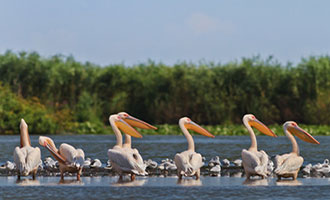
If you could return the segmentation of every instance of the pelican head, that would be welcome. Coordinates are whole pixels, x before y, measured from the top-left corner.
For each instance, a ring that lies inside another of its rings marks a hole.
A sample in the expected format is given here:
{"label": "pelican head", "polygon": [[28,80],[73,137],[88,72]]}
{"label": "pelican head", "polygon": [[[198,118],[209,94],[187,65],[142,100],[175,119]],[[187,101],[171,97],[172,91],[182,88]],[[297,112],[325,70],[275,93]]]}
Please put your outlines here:
{"label": "pelican head", "polygon": [[195,131],[196,132],[202,135],[213,138],[216,137],[210,133],[206,130],[191,120],[190,118],[186,117],[182,117],[179,121],[179,125],[181,126],[183,125],[186,129]]}
{"label": "pelican head", "polygon": [[117,127],[125,133],[134,137],[138,138],[142,138],[142,135],[136,130],[120,117],[120,115],[116,114],[112,115],[110,115],[109,120],[110,124],[113,126]]}
{"label": "pelican head", "polygon": [[157,128],[147,123],[132,116],[125,112],[119,112],[118,115],[126,122],[130,125],[134,127],[140,128],[143,129],[152,129],[156,130]]}
{"label": "pelican head", "polygon": [[254,127],[262,133],[269,136],[276,137],[277,137],[275,133],[272,131],[265,125],[257,119],[254,115],[250,114],[245,114],[243,118],[243,122],[246,126],[248,125],[252,127]]}
{"label": "pelican head", "polygon": [[283,124],[284,133],[285,132],[286,134],[286,131],[290,132],[290,133],[295,135],[302,140],[306,142],[312,143],[315,144],[320,144],[317,140],[304,130],[298,126],[296,122],[292,121],[288,121]]}

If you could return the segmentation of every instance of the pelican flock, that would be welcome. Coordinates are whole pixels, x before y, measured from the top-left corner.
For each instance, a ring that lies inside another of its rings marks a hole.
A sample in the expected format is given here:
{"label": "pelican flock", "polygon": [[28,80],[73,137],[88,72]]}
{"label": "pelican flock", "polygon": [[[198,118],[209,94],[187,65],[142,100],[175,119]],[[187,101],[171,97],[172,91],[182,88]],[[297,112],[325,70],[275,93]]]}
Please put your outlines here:
{"label": "pelican flock", "polygon": [[14,163],[16,164],[17,168],[17,176],[19,180],[21,176],[27,176],[31,173],[34,180],[35,179],[38,168],[39,165],[41,160],[41,156],[40,149],[37,147],[32,147],[31,144],[30,138],[28,132],[28,126],[24,120],[25,119],[21,119],[20,126],[20,147],[16,147],[14,151]]}
{"label": "pelican flock", "polygon": [[292,177],[294,181],[297,178],[299,170],[302,165],[304,160],[302,156],[299,155],[299,148],[297,143],[293,135],[292,134],[296,135],[297,137],[306,142],[312,143],[315,144],[319,144],[319,142],[308,133],[297,125],[298,124],[292,121],[289,121],[284,123],[283,128],[286,135],[288,137],[292,144],[292,152],[287,154],[279,155],[276,156],[275,159],[277,167],[274,172],[277,176],[279,180],[283,177],[284,178]]}
{"label": "pelican flock", "polygon": [[85,157],[84,153],[82,149],[76,149],[72,146],[68,144],[65,143],[61,144],[59,149],[57,149],[52,139],[48,137],[43,136],[39,136],[39,144],[45,147],[49,151],[58,162],[61,175],[61,180],[64,180],[64,173],[67,172],[73,173],[77,173],[77,179],[79,182],[82,171],[84,163],[84,157]]}
{"label": "pelican flock", "polygon": [[276,137],[276,135],[266,126],[261,122],[257,120],[255,116],[251,114],[248,114],[243,117],[243,123],[248,130],[250,134],[251,141],[251,145],[249,149],[248,150],[244,149],[243,149],[241,154],[242,156],[243,165],[246,175],[248,179],[252,176],[259,176],[262,178],[266,178],[269,174],[267,167],[269,159],[268,156],[265,151],[262,150],[258,151],[256,137],[252,128],[253,127],[254,127],[264,134],[269,136]]}
{"label": "pelican flock", "polygon": [[[195,177],[197,181],[201,175],[201,169],[204,165],[205,158],[199,153],[195,153],[195,146],[193,138],[188,129],[205,136],[214,138],[215,136],[187,117],[182,117],[179,121],[179,126],[187,140],[188,146],[187,150],[175,155],[174,160],[166,159],[160,165],[150,159],[145,162],[137,148],[132,148],[132,137],[139,138],[143,136],[134,128],[156,130],[157,128],[124,112],[119,113],[110,115],[109,122],[116,136],[116,142],[115,146],[107,151],[107,154],[109,159],[108,164],[119,176],[120,181],[124,175],[130,175],[130,181],[134,181],[137,175],[143,176],[148,175],[146,168],[148,164],[150,170],[151,169],[164,171],[169,170],[176,173],[180,184],[183,177]],[[315,138],[298,126],[296,122],[288,121],[283,124],[283,129],[285,134],[292,144],[292,152],[275,156],[275,170],[272,162],[266,152],[262,150],[258,150],[257,141],[253,128],[268,136],[277,137],[275,133],[251,114],[246,114],[243,118],[243,123],[250,135],[251,145],[248,149],[243,149],[241,153],[242,160],[237,159],[232,163],[226,159],[220,160],[219,156],[215,156],[208,164],[210,175],[214,175],[219,176],[221,172],[221,166],[228,168],[232,166],[243,167],[247,179],[246,184],[265,183],[268,182],[256,182],[256,179],[249,181],[251,177],[256,176],[260,177],[264,179],[272,173],[277,176],[279,180],[282,178],[290,178],[296,180],[304,159],[299,153],[299,148],[294,135],[306,142],[314,144],[320,144]],[[49,137],[39,136],[39,144],[47,149],[57,161],[57,163],[49,157],[46,158],[44,169],[59,167],[62,182],[66,172],[77,174],[77,180],[79,181],[84,167],[85,169],[102,168],[102,162],[98,159],[85,159],[85,155],[83,149],[78,149],[68,144],[64,143],[57,149],[53,140]],[[31,175],[35,180],[39,166],[42,169],[41,153],[38,147],[32,147],[28,131],[28,126],[25,121],[21,118],[20,127],[20,146],[15,148],[14,153],[14,163],[7,161],[5,167],[10,170],[16,170],[18,180],[23,176]],[[329,161],[326,159],[323,164],[318,164],[314,166],[310,164],[303,169],[303,174],[308,174],[314,171],[320,174],[325,174],[330,172]],[[121,131],[125,134],[125,140],[123,143],[123,137]]]}
{"label": "pelican flock", "polygon": [[195,147],[193,138],[188,131],[188,129],[192,130],[198,133],[208,137],[214,138],[214,135],[213,135],[187,117],[184,117],[179,120],[179,125],[188,142],[188,150],[185,151],[181,153],[176,154],[174,160],[177,167],[177,174],[179,179],[182,179],[182,176],[195,176],[197,181],[198,178],[199,180],[200,174],[200,169],[204,164],[201,154],[195,152]]}

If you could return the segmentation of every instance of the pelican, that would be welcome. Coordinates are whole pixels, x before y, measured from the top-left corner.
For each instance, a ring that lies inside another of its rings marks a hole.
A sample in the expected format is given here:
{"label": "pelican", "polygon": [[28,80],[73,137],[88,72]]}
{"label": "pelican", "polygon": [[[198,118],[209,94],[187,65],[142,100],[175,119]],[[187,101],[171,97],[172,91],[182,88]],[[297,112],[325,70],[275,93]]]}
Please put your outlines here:
{"label": "pelican", "polygon": [[249,149],[248,150],[244,149],[242,151],[241,156],[242,154],[242,158],[243,166],[248,180],[251,176],[260,176],[262,179],[268,176],[267,163],[268,165],[268,155],[263,151],[258,151],[257,146],[257,142],[256,137],[252,128],[253,127],[254,127],[266,135],[274,137],[277,137],[270,129],[261,122],[257,120],[255,116],[251,114],[246,114],[243,118],[243,123],[246,127],[247,128],[250,135],[251,141],[251,145]]}
{"label": "pelican", "polygon": [[182,179],[182,176],[195,176],[197,181],[199,179],[200,175],[200,168],[205,164],[203,163],[201,154],[195,152],[195,149],[194,142],[193,138],[188,131],[188,129],[192,130],[198,133],[208,137],[214,138],[214,135],[213,135],[187,117],[184,117],[179,120],[179,125],[188,142],[188,150],[185,151],[181,153],[177,153],[174,158],[175,164],[177,167],[177,174],[179,179]]}
{"label": "pelican", "polygon": [[[122,141],[122,137],[121,133],[119,129],[120,129],[125,133],[133,137],[142,138],[142,135],[133,128],[129,123],[132,124],[137,127],[145,125],[146,123],[130,116],[126,116],[124,121],[118,114],[114,114],[109,117],[109,121],[116,136],[117,142],[113,148],[108,150],[108,156],[111,163],[115,171],[117,171],[120,175],[121,180],[123,174],[131,174],[131,178],[132,182],[135,178],[135,175],[147,175],[147,172],[145,171],[146,167],[141,156],[136,149],[131,149],[130,146],[131,145],[130,141],[126,141],[127,144],[124,148]],[[125,122],[127,121],[130,123]]]}
{"label": "pelican", "polygon": [[20,126],[20,147],[16,147],[13,154],[14,154],[14,161],[16,165],[18,174],[18,181],[20,178],[20,176],[27,176],[31,173],[34,180],[35,180],[38,167],[40,163],[41,155],[40,150],[38,147],[32,148],[28,132],[28,126],[24,120],[25,119],[21,119]]}
{"label": "pelican", "polygon": [[53,156],[58,162],[61,175],[61,181],[64,181],[64,173],[67,172],[73,173],[77,173],[77,181],[80,181],[80,178],[82,171],[84,163],[84,157],[85,157],[84,153],[82,149],[75,149],[74,147],[70,145],[65,143],[61,144],[59,150],[56,147],[52,139],[48,137],[43,136],[39,136],[39,144],[45,147]]}
{"label": "pelican", "polygon": [[296,122],[290,121],[288,121],[284,123],[283,128],[286,135],[288,137],[292,144],[292,152],[290,153],[285,154],[281,155],[277,155],[275,158],[276,165],[277,167],[274,172],[277,176],[279,180],[283,177],[284,178],[292,177],[294,179],[292,180],[296,180],[299,170],[303,163],[304,159],[299,154],[299,148],[297,143],[293,135],[292,134],[296,135],[297,137],[306,142],[312,143],[315,144],[319,144],[319,142],[308,133],[299,127]]}

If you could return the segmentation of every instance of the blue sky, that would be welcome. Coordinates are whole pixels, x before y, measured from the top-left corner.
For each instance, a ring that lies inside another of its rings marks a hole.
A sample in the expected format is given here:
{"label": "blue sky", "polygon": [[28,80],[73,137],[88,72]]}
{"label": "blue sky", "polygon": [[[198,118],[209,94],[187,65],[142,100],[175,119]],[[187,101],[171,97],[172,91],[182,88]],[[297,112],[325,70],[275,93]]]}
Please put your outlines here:
{"label": "blue sky", "polygon": [[188,61],[197,62],[202,60],[225,63],[231,61],[239,60],[243,57],[251,57],[255,55],[260,55],[264,58],[272,55],[284,64],[288,61],[296,63],[303,57],[314,55],[327,55],[330,51],[330,1],[278,0],[274,1],[256,0],[230,0],[224,1],[218,0],[210,1],[177,0],[156,1],[152,0],[126,1],[122,0],[114,1],[60,0],[54,1],[36,0],[26,1],[10,0],[4,1],[0,0],[0,53],[10,50],[16,52],[23,51],[36,51],[46,57],[56,54],[72,55],[79,61],[83,62],[88,61],[101,65],[120,63],[130,65],[145,62],[150,59],[168,64],[172,64],[182,61]]}

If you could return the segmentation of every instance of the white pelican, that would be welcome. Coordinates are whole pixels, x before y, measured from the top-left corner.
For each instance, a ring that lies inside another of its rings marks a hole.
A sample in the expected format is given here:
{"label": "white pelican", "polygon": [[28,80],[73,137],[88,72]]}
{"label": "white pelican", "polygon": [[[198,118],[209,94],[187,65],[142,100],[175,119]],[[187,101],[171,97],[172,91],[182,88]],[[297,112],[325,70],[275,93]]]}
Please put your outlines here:
{"label": "white pelican", "polygon": [[85,157],[84,153],[82,149],[76,149],[72,146],[68,144],[65,143],[61,144],[59,150],[56,147],[52,139],[48,137],[43,136],[39,136],[39,144],[43,146],[50,151],[50,152],[59,163],[59,165],[61,176],[61,181],[65,180],[64,179],[64,173],[67,172],[73,173],[77,173],[77,180],[80,181],[80,175],[81,175],[84,163],[84,157]]}
{"label": "white pelican", "polygon": [[[146,166],[143,162],[143,160],[141,156],[138,152],[133,149],[127,147],[127,148],[123,147],[122,141],[122,137],[121,133],[119,129],[121,129],[125,133],[138,138],[142,138],[142,135],[138,132],[125,121],[117,114],[109,116],[109,121],[116,136],[117,142],[113,148],[108,150],[108,154],[109,158],[114,170],[118,172],[121,180],[124,173],[131,174],[131,178],[132,182],[135,178],[135,175],[147,175],[147,172],[145,170]],[[145,123],[140,120],[136,121],[137,119],[133,123]],[[131,118],[125,120],[133,120]]]}
{"label": "white pelican", "polygon": [[299,127],[296,123],[292,121],[289,121],[284,123],[283,128],[286,135],[288,137],[292,144],[292,152],[290,153],[285,154],[281,155],[277,155],[275,158],[276,166],[277,166],[274,172],[277,176],[279,180],[283,177],[284,178],[292,177],[294,181],[297,177],[299,170],[302,165],[304,160],[303,157],[299,156],[299,148],[297,143],[293,135],[292,134],[296,135],[297,137],[306,142],[312,143],[315,144],[319,144],[319,142],[308,133]]}
{"label": "white pelican", "polygon": [[195,176],[197,181],[198,178],[199,180],[200,174],[200,168],[205,164],[203,163],[201,154],[195,152],[195,149],[193,137],[190,134],[187,129],[193,130],[194,131],[205,136],[214,138],[214,135],[213,135],[187,117],[184,117],[179,120],[179,125],[188,142],[188,150],[185,151],[181,153],[177,153],[175,156],[174,160],[177,167],[177,174],[179,179],[182,179],[182,176]]}
{"label": "white pelican", "polygon": [[249,149],[248,150],[244,149],[242,151],[241,156],[242,154],[242,158],[243,166],[248,180],[251,176],[259,176],[263,178],[267,177],[268,175],[267,165],[268,163],[268,155],[263,151],[258,151],[257,146],[257,142],[256,137],[252,128],[253,126],[261,132],[269,136],[276,137],[277,137],[270,129],[261,122],[257,120],[255,116],[251,114],[246,114],[243,118],[243,122],[247,129],[250,134],[251,141],[251,145]]}
{"label": "white pelican", "polygon": [[33,179],[35,179],[39,164],[40,164],[41,155],[40,150],[38,147],[32,148],[28,132],[28,126],[24,120],[25,119],[21,119],[20,128],[20,147],[16,147],[14,151],[14,161],[16,165],[18,173],[18,179],[20,179],[20,176],[26,176],[30,174],[32,174]]}

